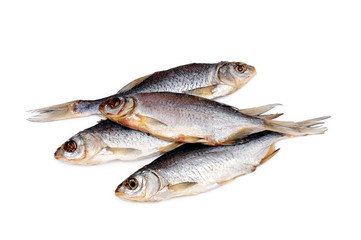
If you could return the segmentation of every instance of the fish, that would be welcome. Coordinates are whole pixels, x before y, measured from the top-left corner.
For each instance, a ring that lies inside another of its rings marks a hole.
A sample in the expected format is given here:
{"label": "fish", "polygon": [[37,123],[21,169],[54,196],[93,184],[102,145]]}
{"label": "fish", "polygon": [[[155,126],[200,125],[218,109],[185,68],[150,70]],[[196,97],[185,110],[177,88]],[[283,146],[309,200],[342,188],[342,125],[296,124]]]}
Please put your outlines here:
{"label": "fish", "polygon": [[250,79],[256,75],[256,71],[253,66],[240,62],[229,62],[224,61],[212,64],[198,63],[189,64],[173,68],[163,71],[156,72],[137,79],[131,82],[118,91],[117,93],[107,97],[95,100],[78,100],[29,111],[31,116],[28,120],[34,122],[45,122],[61,120],[73,118],[85,117],[93,115],[100,115],[98,108],[102,102],[110,97],[119,96],[126,94],[149,92],[172,92],[185,93],[211,99],[222,96],[228,95],[234,92],[238,89],[246,84]]}
{"label": "fish", "polygon": [[149,157],[157,156],[177,147],[183,143],[172,142],[160,139],[149,134],[124,127],[109,120],[102,120],[101,122],[74,135],[57,149],[54,155],[55,159],[68,163],[78,165],[94,165],[109,162],[115,160],[130,161],[142,159]]}
{"label": "fish", "polygon": [[[182,144],[173,142],[162,140],[148,134],[123,127],[108,120],[105,120],[94,126],[78,133],[68,140],[57,149],[54,155],[56,159],[67,163],[81,165],[94,165],[116,160],[128,161],[142,159],[159,155],[173,149]],[[186,78],[175,81],[180,85],[175,89],[180,89],[197,94],[202,94],[201,88],[197,88],[199,80],[195,78],[195,72],[204,72],[204,69],[212,64],[192,64],[157,73],[145,82],[133,81],[118,92],[127,92],[167,90],[172,88],[167,83],[169,80],[169,75],[175,75],[172,77],[184,77]],[[227,68],[233,66],[235,69],[244,67],[246,75],[246,71],[250,71],[255,75],[255,71],[253,67],[242,63],[230,63],[224,62],[217,68],[221,79],[226,82],[225,74],[232,72],[230,68],[227,72]],[[281,104],[270,104],[256,108],[242,109],[245,113],[255,115],[260,115]],[[97,105],[93,105],[87,102],[89,108],[85,111],[95,111],[97,107],[106,98],[97,100]],[[208,95],[209,99],[231,93],[227,91],[215,91],[212,95]],[[244,77],[243,81],[239,78],[235,78],[234,83],[240,87],[246,83],[248,79]],[[276,118],[283,114],[265,114],[269,118]],[[191,81],[183,86],[180,84],[191,79]],[[227,86],[232,86],[232,81],[230,80]],[[154,82],[150,84],[144,84],[150,81]],[[192,86],[194,89],[189,90]],[[220,88],[219,84],[216,88]],[[236,72],[233,76],[236,77]],[[238,90],[236,85],[235,90]],[[129,141],[130,139],[135,142]]]}
{"label": "fish", "polygon": [[115,191],[115,195],[120,198],[133,201],[144,202],[155,202],[177,197],[197,194],[211,190],[235,179],[240,176],[251,173],[258,167],[274,156],[280,149],[275,149],[275,143],[283,139],[294,137],[296,136],[269,131],[263,131],[238,140],[237,145],[226,145],[214,147],[200,144],[186,144],[161,156],[149,164],[141,168],[132,174],[117,187]]}
{"label": "fish", "polygon": [[299,136],[325,132],[326,128],[318,128],[320,121],[329,118],[329,116],[322,117],[300,122],[280,121],[276,121],[266,117],[249,115],[234,107],[204,98],[186,94],[163,92],[157,93],[140,93],[128,95],[120,97],[111,98],[103,102],[99,107],[104,116],[111,120],[129,128],[149,133],[155,136],[169,141],[189,143],[199,143],[216,146],[226,144],[232,144],[232,140],[244,137],[250,134],[267,130]]}
{"label": "fish", "polygon": [[[64,162],[77,165],[93,165],[100,164],[116,160],[127,161],[139,160],[151,157],[155,157],[174,149],[183,143],[167,141],[153,136],[147,133],[127,128],[109,120],[102,120],[99,123],[76,134],[70,138],[57,149],[54,155],[55,159]],[[240,110],[251,114],[263,116],[267,116],[270,118],[276,118],[282,114],[273,114],[263,115],[268,111],[279,105],[277,104],[271,104],[269,105],[262,106],[255,108]]]}

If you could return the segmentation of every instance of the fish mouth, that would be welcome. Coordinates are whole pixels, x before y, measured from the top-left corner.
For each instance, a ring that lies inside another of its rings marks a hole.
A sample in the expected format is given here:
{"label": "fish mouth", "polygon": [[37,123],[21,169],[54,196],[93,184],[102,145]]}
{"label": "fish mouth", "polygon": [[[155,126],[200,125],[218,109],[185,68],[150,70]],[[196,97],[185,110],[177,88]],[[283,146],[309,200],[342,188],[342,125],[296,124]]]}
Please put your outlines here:
{"label": "fish mouth", "polygon": [[121,191],[120,190],[122,186],[122,184],[118,185],[118,186],[115,191],[115,195],[118,197],[123,198],[121,197],[125,194]]}
{"label": "fish mouth", "polygon": [[82,158],[76,159],[67,158],[65,155],[65,151],[63,148],[63,146],[61,146],[55,151],[54,156],[55,159],[66,163],[81,165],[92,165],[94,164],[90,162],[91,158],[89,159],[87,159],[87,153],[86,149],[84,152],[84,156]]}
{"label": "fish mouth", "polygon": [[141,201],[137,199],[138,198],[132,197],[131,197],[125,193],[126,192],[122,190],[123,186],[123,183],[122,183],[119,185],[118,186],[115,191],[115,195],[119,198],[131,201]]}
{"label": "fish mouth", "polygon": [[58,160],[62,160],[64,152],[65,151],[61,148],[63,147],[59,147],[55,152],[54,154],[54,158]]}
{"label": "fish mouth", "polygon": [[250,76],[248,77],[252,77],[256,75],[257,73],[255,67],[250,65],[247,65],[250,73]]}
{"label": "fish mouth", "polygon": [[148,202],[148,200],[144,197],[146,196],[146,192],[144,192],[140,195],[133,196],[126,193],[128,192],[124,189],[124,184],[122,183],[116,188],[115,193],[115,195],[120,198],[123,199],[131,201],[140,202]]}

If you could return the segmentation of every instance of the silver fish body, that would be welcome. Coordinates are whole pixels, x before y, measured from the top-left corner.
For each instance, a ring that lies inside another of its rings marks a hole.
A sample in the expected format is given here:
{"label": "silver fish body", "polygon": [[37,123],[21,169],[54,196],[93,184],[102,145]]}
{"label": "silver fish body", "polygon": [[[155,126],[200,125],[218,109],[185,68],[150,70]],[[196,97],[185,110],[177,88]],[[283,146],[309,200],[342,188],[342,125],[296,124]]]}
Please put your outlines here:
{"label": "silver fish body", "polygon": [[64,162],[81,165],[93,165],[107,162],[115,160],[121,160],[125,161],[134,160],[155,156],[171,150],[179,146],[180,143],[171,142],[157,138],[147,133],[142,132],[126,128],[109,120],[105,120],[92,127],[84,130],[78,133],[72,137],[61,146],[57,150],[54,155],[56,159]]}
{"label": "silver fish body", "polygon": [[[147,134],[122,127],[108,120],[100,123],[75,135],[62,145],[55,153],[55,158],[68,163],[84,165],[91,165],[103,163],[115,160],[135,160],[155,156],[173,149],[181,144],[159,139]],[[147,92],[163,90],[180,92],[184,91],[197,95],[197,94],[211,98],[226,95],[237,89],[246,83],[255,73],[254,67],[239,63],[234,63],[222,62],[218,64],[191,64],[182,66],[165,71],[157,72],[149,76],[133,81],[119,91],[118,95],[122,95],[126,93]],[[61,106],[53,108],[58,110],[65,109],[65,115],[72,109],[71,114],[73,116],[77,115],[84,116],[98,111],[98,106],[107,98],[91,101],[77,101],[70,103],[69,107],[62,108]],[[276,104],[263,106],[258,108],[244,109],[242,110],[248,113],[258,115],[263,113],[273,108]],[[237,72],[236,67],[244,67],[244,73]]]}
{"label": "silver fish body", "polygon": [[[115,160],[129,161],[141,159],[149,157],[157,156],[178,147],[182,143],[179,143],[163,140],[146,133],[140,131],[129,129],[109,120],[104,120],[94,126],[77,133],[58,148],[54,155],[56,159],[68,163],[80,165],[92,165],[104,163]],[[270,110],[278,104],[273,104],[254,108],[240,110],[248,113],[257,115],[262,114]],[[275,115],[266,115],[272,117],[278,117],[279,113]]]}
{"label": "silver fish body", "polygon": [[234,139],[240,138],[256,132],[267,130],[289,134],[298,135],[303,135],[312,134],[316,132],[322,133],[327,129],[323,128],[313,128],[312,126],[319,123],[317,122],[328,117],[324,117],[297,123],[295,122],[287,122],[275,121],[259,116],[253,116],[245,114],[240,110],[228,105],[191,95],[165,92],[159,93],[138,93],[116,98],[111,98],[100,105],[99,110],[108,118],[124,126],[134,129],[146,132],[163,139],[177,142],[194,143],[201,143],[209,145],[216,145],[227,144]]}
{"label": "silver fish body", "polygon": [[[118,92],[126,94],[154,92],[172,92],[193,94],[207,98],[214,98],[227,95],[235,91],[248,82],[248,80],[256,74],[254,67],[240,62],[222,62],[214,64],[204,64],[194,63],[181,66],[164,71],[156,72],[148,77],[136,85],[132,82],[129,87],[126,86]],[[236,68],[242,68],[237,71]]]}
{"label": "silver fish body", "polygon": [[[146,92],[157,92],[162,91],[171,92],[186,93],[211,99],[218,97],[227,95],[232,93],[248,82],[256,73],[255,67],[239,62],[222,62],[214,64],[199,64],[195,63],[181,66],[167,70],[153,73],[135,80],[125,86],[113,96],[120,96],[127,94]],[[98,108],[100,104],[107,98],[94,100],[78,100],[43,108],[30,111],[32,116],[27,120],[37,122],[43,122],[90,116],[91,115],[100,115]]]}
{"label": "silver fish body", "polygon": [[238,177],[253,172],[257,167],[275,154],[278,150],[274,150],[274,144],[281,139],[289,137],[288,135],[267,131],[254,134],[246,138],[239,140],[239,144],[231,146],[222,146],[214,147],[196,144],[187,144],[165,154],[137,171],[119,185],[115,192],[118,197],[135,201],[159,201],[175,197],[196,194],[210,190]]}

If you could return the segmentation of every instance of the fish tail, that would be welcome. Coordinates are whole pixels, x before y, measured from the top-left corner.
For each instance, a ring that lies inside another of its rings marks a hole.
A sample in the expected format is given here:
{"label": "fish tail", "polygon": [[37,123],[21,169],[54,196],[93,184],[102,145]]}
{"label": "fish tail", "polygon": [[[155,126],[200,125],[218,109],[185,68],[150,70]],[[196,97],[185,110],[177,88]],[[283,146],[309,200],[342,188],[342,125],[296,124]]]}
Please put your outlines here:
{"label": "fish tail", "polygon": [[295,136],[302,136],[311,135],[322,134],[327,131],[327,127],[322,127],[323,122],[320,121],[330,118],[329,117],[331,116],[323,116],[325,117],[321,117],[307,120],[298,122],[278,121],[266,119],[263,119],[266,124],[266,129],[272,131],[286,134],[290,136],[290,137]]}
{"label": "fish tail", "polygon": [[27,120],[34,122],[47,122],[52,121],[63,120],[73,118],[77,118],[82,117],[99,114],[98,107],[101,101],[97,100],[78,100],[65,103],[38,109],[28,111],[31,116]]}

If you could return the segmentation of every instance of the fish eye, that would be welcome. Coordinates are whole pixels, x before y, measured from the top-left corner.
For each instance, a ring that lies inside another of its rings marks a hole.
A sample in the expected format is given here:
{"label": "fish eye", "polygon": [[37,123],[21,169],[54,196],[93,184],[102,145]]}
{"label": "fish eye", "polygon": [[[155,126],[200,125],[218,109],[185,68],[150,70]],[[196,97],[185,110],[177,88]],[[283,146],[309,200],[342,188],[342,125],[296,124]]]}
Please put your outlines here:
{"label": "fish eye", "polygon": [[120,103],[120,102],[119,98],[109,98],[111,99],[107,100],[106,104],[112,109],[115,109]]}
{"label": "fish eye", "polygon": [[247,67],[247,65],[245,64],[238,64],[238,66],[237,64],[235,68],[236,70],[236,71],[240,73],[244,73],[246,71]]}
{"label": "fish eye", "polygon": [[128,178],[127,185],[128,189],[133,190],[137,188],[138,186],[138,181],[134,178],[130,178],[129,180]]}
{"label": "fish eye", "polygon": [[77,148],[77,143],[75,141],[71,140],[67,141],[64,145],[64,150],[67,152],[74,152]]}

